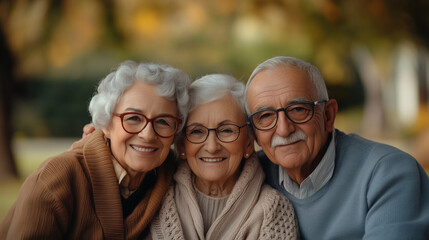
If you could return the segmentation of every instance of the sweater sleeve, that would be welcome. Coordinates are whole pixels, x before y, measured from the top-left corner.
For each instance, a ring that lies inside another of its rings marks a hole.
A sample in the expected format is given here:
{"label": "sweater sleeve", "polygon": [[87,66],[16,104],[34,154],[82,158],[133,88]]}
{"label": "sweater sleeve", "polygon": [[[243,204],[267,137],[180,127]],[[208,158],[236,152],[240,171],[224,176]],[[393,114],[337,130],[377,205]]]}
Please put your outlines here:
{"label": "sweater sleeve", "polygon": [[146,237],[146,240],[151,240],[149,239],[158,240],[166,239],[177,240],[184,240],[183,232],[174,198],[174,188],[172,184],[163,199],[163,203],[159,210],[157,214],[154,218],[151,223],[149,236]]}
{"label": "sweater sleeve", "polygon": [[279,192],[266,185],[262,189],[262,194],[266,196],[266,199],[263,204],[264,212],[264,219],[260,230],[259,239],[298,239],[299,237],[298,225],[297,220],[295,216],[294,209],[292,205],[286,197]]}
{"label": "sweater sleeve", "polygon": [[429,181],[427,176],[423,170],[412,157],[405,153],[401,152],[394,152],[381,157],[374,169],[368,188],[367,200],[368,212],[366,217],[365,232],[364,239],[429,239]]}
{"label": "sweater sleeve", "polygon": [[20,190],[18,197],[16,201],[0,224],[0,239],[58,239],[62,238],[67,229],[69,216],[69,212],[62,201],[57,198],[58,194],[61,192],[60,188],[67,189],[68,184],[54,181],[47,182],[46,176],[52,172],[37,172],[29,176],[23,184]]}

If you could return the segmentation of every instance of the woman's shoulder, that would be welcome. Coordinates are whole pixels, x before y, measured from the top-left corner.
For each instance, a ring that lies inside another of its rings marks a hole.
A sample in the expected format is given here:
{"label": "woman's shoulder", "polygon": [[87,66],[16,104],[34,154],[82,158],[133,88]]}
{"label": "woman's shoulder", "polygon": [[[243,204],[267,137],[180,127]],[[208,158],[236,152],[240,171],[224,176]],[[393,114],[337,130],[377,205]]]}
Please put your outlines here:
{"label": "woman's shoulder", "polygon": [[294,211],[292,205],[286,196],[285,196],[280,192],[276,190],[269,185],[264,183],[261,190],[261,197],[264,203],[271,205],[273,205],[269,207],[276,207],[285,208],[285,210],[290,211]]}
{"label": "woman's shoulder", "polygon": [[76,172],[82,172],[83,174],[82,164],[80,160],[81,158],[72,152],[64,152],[60,154],[49,158],[42,163],[29,177],[29,178],[33,177],[37,182],[45,184],[52,184],[54,185],[56,181],[66,182],[74,176]]}
{"label": "woman's shoulder", "polygon": [[270,186],[266,184],[264,184],[261,191],[261,204],[264,211],[264,216],[270,218],[273,222],[280,221],[284,221],[289,224],[296,225],[296,219],[295,212],[293,206],[289,200],[281,193]]}
{"label": "woman's shoulder", "polygon": [[68,153],[63,153],[45,160],[33,173],[28,176],[22,185],[16,203],[18,206],[23,205],[30,205],[40,207],[57,206],[71,206],[72,197],[73,195],[72,186],[80,186],[78,187],[83,188],[87,185],[78,183],[77,172],[82,172],[79,168],[79,163]]}
{"label": "woman's shoulder", "polygon": [[265,183],[262,188],[261,195],[262,199],[262,206],[264,210],[264,222],[261,228],[261,236],[264,236],[268,238],[277,238],[281,237],[283,239],[297,239],[299,235],[298,224],[294,209],[292,205],[288,199],[282,194]]}

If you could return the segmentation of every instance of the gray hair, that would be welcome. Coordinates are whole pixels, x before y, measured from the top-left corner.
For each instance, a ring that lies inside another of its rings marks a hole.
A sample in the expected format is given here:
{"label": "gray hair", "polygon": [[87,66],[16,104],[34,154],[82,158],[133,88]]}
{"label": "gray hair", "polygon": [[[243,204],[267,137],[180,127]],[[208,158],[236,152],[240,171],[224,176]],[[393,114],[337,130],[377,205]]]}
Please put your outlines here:
{"label": "gray hair", "polygon": [[117,69],[109,74],[101,81],[95,94],[92,98],[89,105],[89,111],[92,117],[92,121],[96,130],[105,127],[110,123],[113,112],[123,93],[137,81],[149,84],[156,85],[159,96],[164,97],[172,101],[176,101],[178,113],[178,117],[184,120],[179,127],[179,132],[183,126],[187,116],[188,110],[187,106],[189,101],[188,88],[191,81],[188,75],[184,72],[171,66],[163,64],[163,65],[151,63],[139,63],[129,60],[121,63]]}
{"label": "gray hair", "polygon": [[[212,102],[222,98],[223,97],[229,95],[233,97],[240,109],[242,113],[243,118],[247,124],[248,123],[248,119],[245,112],[244,99],[243,97],[244,93],[245,85],[232,76],[224,74],[210,74],[202,77],[196,80],[190,85],[189,92],[190,101],[189,112],[191,112],[197,108],[198,106]],[[179,138],[176,138],[175,145],[178,146],[183,146],[183,142],[184,138],[183,134],[180,134]],[[249,125],[247,128],[249,137],[253,137],[253,130]]]}
{"label": "gray hair", "polygon": [[310,63],[304,61],[297,58],[285,56],[278,56],[267,60],[257,66],[252,73],[248,81],[246,86],[244,95],[245,103],[245,110],[248,115],[250,115],[250,109],[247,102],[247,95],[248,89],[254,77],[259,73],[263,71],[268,69],[272,69],[283,66],[288,67],[296,68],[306,73],[316,89],[318,100],[328,100],[329,98],[327,88],[323,78],[318,68]]}
{"label": "gray hair", "polygon": [[228,94],[232,96],[237,103],[240,108],[245,115],[243,96],[245,87],[243,83],[237,80],[233,77],[229,75],[223,74],[210,74],[202,77],[196,80],[191,84],[189,90],[190,102],[190,106],[189,112],[193,111],[200,105],[212,102],[221,98]]}

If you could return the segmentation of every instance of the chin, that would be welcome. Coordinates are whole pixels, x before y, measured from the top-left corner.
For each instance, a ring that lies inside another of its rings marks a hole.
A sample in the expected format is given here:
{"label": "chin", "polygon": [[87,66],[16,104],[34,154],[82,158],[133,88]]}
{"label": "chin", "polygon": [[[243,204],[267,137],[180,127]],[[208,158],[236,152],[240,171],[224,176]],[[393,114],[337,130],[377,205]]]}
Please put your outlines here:
{"label": "chin", "polygon": [[201,180],[207,182],[216,182],[221,181],[225,178],[223,176],[213,175],[203,174],[204,178],[198,177],[200,181]]}
{"label": "chin", "polygon": [[141,173],[148,172],[156,168],[156,166],[139,165],[138,165],[136,167],[135,165],[132,169],[133,171]]}
{"label": "chin", "polygon": [[277,164],[284,168],[285,169],[291,169],[295,168],[300,167],[303,165],[303,161],[299,157],[295,156],[290,156],[277,160]]}

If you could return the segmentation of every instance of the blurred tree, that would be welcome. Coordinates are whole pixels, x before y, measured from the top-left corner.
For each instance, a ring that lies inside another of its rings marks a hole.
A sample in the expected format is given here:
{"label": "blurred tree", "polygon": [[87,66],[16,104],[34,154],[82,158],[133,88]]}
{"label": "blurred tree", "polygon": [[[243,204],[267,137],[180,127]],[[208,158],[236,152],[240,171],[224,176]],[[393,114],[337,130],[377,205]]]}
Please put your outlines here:
{"label": "blurred tree", "polygon": [[[352,0],[341,1],[331,0],[307,0],[303,1],[281,0],[264,1],[260,0],[251,1],[253,13],[266,24],[260,29],[260,35],[267,35],[281,32],[281,40],[284,45],[296,46],[294,50],[287,50],[294,55],[309,60],[318,66],[329,84],[345,84],[355,81],[361,81],[363,85],[365,94],[365,103],[362,130],[365,134],[377,136],[388,130],[395,118],[386,118],[386,101],[386,93],[391,90],[386,86],[393,83],[394,67],[398,50],[404,41],[412,40],[418,48],[427,48],[429,44],[429,14],[429,2],[424,0],[409,1],[367,0],[358,1]],[[296,50],[303,43],[307,43],[305,47],[308,51],[297,52]],[[356,79],[352,72],[358,72]],[[292,39],[299,39],[298,43]]]}
{"label": "blurred tree", "polygon": [[14,60],[2,30],[0,29],[0,103],[0,173],[0,179],[12,176],[18,177],[18,173],[12,152],[12,127],[11,123],[12,107],[12,91],[15,80],[13,72],[14,66]]}
{"label": "blurred tree", "polygon": [[[6,39],[5,46],[16,63],[10,70],[18,78],[70,82],[54,89],[59,92],[45,96],[57,97],[66,88],[74,88],[72,82],[89,82],[110,70],[112,66],[126,58],[172,64],[190,73],[193,78],[212,72],[222,72],[231,74],[243,80],[247,78],[255,65],[275,55],[291,55],[314,62],[321,70],[332,90],[331,95],[340,96],[351,105],[362,102],[361,87],[365,88],[369,113],[365,116],[379,116],[368,125],[380,129],[385,127],[381,95],[392,68],[395,50],[404,39],[412,39],[420,46],[429,46],[429,30],[428,0],[405,1],[369,0],[356,1],[320,0],[236,0],[199,1],[149,0],[142,1],[130,0],[63,0],[59,1],[41,0],[0,1],[0,22]],[[54,122],[67,122],[74,112],[69,111],[68,115],[52,117],[43,129],[65,129],[60,125],[53,127]],[[32,110],[53,115],[56,110],[55,99],[45,109]],[[10,90],[12,82],[2,82],[2,91]],[[6,132],[0,132],[4,139],[10,140]],[[42,97],[33,104],[49,101]],[[11,104],[10,99],[3,103]],[[45,94],[46,90],[37,93]]]}
{"label": "blurred tree", "polygon": [[[59,1],[39,0],[35,1],[21,0],[17,1],[7,0],[0,2],[0,70],[1,77],[0,88],[0,151],[0,177],[19,176],[12,150],[12,107],[14,88],[14,84],[19,77],[21,82],[36,76],[46,76],[50,68],[63,68],[79,57],[86,54],[91,49],[96,48],[99,40],[97,33],[103,30],[109,34],[109,39],[113,39],[113,45],[120,37],[114,22],[114,10],[113,1],[106,0],[98,1],[77,1],[63,0]],[[106,22],[101,20],[104,15]],[[86,6],[79,9],[82,5]]]}
{"label": "blurred tree", "polygon": [[[19,175],[12,150],[12,124],[11,126],[12,113],[14,84],[17,80],[18,76],[16,69],[16,63],[15,59],[19,58],[20,52],[16,50],[21,48],[29,40],[26,38],[18,38],[14,35],[9,35],[10,29],[17,26],[10,21],[13,17],[11,12],[17,5],[22,4],[22,1],[15,2],[11,0],[6,0],[1,3],[0,8],[1,13],[0,38],[0,72],[1,78],[0,95],[1,99],[0,106],[0,152],[2,153],[0,156],[0,177],[6,178],[12,176],[19,177]],[[7,25],[7,23],[11,23],[11,25]]]}

